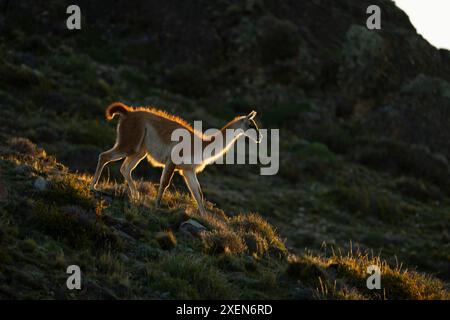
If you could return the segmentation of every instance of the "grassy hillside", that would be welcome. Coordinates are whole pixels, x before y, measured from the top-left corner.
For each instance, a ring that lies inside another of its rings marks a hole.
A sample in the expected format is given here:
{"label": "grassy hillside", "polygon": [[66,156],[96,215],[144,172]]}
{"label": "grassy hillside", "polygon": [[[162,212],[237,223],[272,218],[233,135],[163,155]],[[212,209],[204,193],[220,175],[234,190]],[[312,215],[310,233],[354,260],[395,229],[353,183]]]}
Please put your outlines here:
{"label": "grassy hillside", "polygon": [[[246,213],[229,216],[208,202],[209,216],[199,216],[187,194],[171,191],[165,199],[163,209],[155,210],[153,204],[156,188],[152,183],[141,181],[138,185],[143,197],[133,203],[128,202],[122,185],[106,182],[101,185],[103,192],[92,193],[88,188],[89,176],[69,173],[67,168],[26,139],[12,138],[2,147],[0,160],[2,191],[1,198],[0,251],[0,297],[28,299],[63,298],[114,298],[247,299],[288,298],[311,299],[441,299],[450,297],[443,283],[432,277],[404,269],[399,264],[392,266],[375,256],[356,250],[344,253],[328,247],[322,254],[309,252],[294,254],[288,250],[273,226],[258,214]],[[66,278],[65,269],[72,264],[80,265],[83,273],[82,291],[68,291],[65,286]],[[366,267],[372,264],[380,265],[383,275],[383,291],[369,291],[366,286]],[[206,228],[200,232],[184,229],[182,223],[194,219]]]}
{"label": "grassy hillside", "polygon": [[[151,1],[109,3],[82,1],[83,29],[74,33],[65,29],[65,1],[48,1],[34,5],[23,1],[1,1],[0,46],[0,298],[157,298],[448,299],[450,273],[450,168],[448,164],[450,52],[435,49],[416,33],[405,14],[388,1],[379,1],[384,11],[383,31],[371,33],[361,27],[365,1],[276,2],[272,1],[194,1],[190,6],[158,5]],[[153,204],[160,172],[143,161],[134,172],[142,197],[131,203],[116,163],[105,169],[98,193],[88,189],[99,154],[114,144],[116,123],[104,121],[104,108],[113,101],[159,107],[189,120],[203,120],[204,127],[219,127],[234,117],[256,108],[261,128],[280,128],[280,172],[274,176],[260,176],[258,165],[211,165],[199,177],[211,215],[199,217],[182,179],[176,176],[163,201],[163,209],[155,210]],[[83,290],[76,292],[66,290],[66,267],[78,263],[83,271]],[[374,263],[382,268],[382,290],[367,290],[365,268]],[[207,230],[190,235],[184,222],[198,221]]]}

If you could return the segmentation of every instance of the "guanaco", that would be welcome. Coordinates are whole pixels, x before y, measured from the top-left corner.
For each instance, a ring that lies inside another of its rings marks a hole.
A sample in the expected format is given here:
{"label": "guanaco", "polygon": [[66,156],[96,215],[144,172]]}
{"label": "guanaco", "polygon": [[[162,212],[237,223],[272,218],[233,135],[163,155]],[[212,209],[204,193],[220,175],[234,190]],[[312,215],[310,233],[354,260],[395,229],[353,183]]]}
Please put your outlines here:
{"label": "guanaco", "polygon": [[161,110],[141,107],[131,107],[119,102],[114,102],[106,110],[106,120],[111,121],[115,115],[119,115],[120,119],[117,126],[117,133],[116,142],[113,148],[100,154],[94,176],[91,185],[92,189],[97,189],[97,183],[106,164],[125,158],[121,166],[120,171],[128,186],[131,198],[137,196],[138,192],[131,175],[135,167],[146,157],[153,166],[163,168],[158,191],[155,202],[156,208],[160,207],[161,200],[165,191],[168,187],[175,171],[179,172],[183,178],[192,196],[195,200],[201,214],[205,214],[204,200],[200,185],[197,178],[197,173],[201,171],[215,159],[225,154],[233,145],[240,136],[244,135],[247,130],[251,128],[255,129],[259,137],[261,137],[258,127],[254,120],[257,113],[253,111],[247,115],[237,117],[226,124],[217,134],[225,135],[225,129],[234,129],[241,133],[236,135],[231,141],[225,141],[219,152],[209,159],[202,159],[201,163],[185,164],[175,164],[171,157],[172,150],[177,143],[171,140],[171,135],[174,130],[181,128],[187,129],[192,138],[200,139],[202,149],[208,146],[214,139],[213,135],[208,136],[193,129],[191,125],[184,120]]}

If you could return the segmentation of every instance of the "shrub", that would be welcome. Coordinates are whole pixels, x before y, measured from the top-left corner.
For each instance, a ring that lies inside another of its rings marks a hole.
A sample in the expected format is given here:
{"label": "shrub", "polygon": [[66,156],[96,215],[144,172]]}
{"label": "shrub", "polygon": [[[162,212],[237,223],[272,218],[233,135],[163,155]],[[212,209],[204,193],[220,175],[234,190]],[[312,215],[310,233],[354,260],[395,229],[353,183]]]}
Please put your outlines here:
{"label": "shrub", "polygon": [[168,74],[167,77],[167,83],[170,89],[174,92],[182,94],[189,97],[198,97],[202,96],[207,92],[208,86],[207,77],[204,71],[204,69],[199,66],[194,65],[190,64],[183,64],[175,66]]}
{"label": "shrub", "polygon": [[424,202],[424,201],[437,200],[441,200],[443,196],[440,190],[436,187],[421,180],[410,177],[401,177],[395,181],[394,186],[395,189],[405,196]]}
{"label": "shrub", "polygon": [[379,141],[373,141],[361,147],[355,155],[355,159],[363,164],[377,169],[387,171],[396,174],[400,174],[411,175],[417,178],[425,179],[442,187],[446,188],[450,188],[450,167],[446,158],[442,156],[431,153],[428,148],[420,146],[410,146],[399,142],[388,140],[381,140]]}
{"label": "shrub", "polygon": [[[312,110],[310,103],[305,96],[304,91],[293,85],[289,86],[274,84],[273,85],[267,86],[256,100],[257,106],[261,112],[256,118],[259,119],[265,124],[281,127],[290,126],[298,124],[300,118]],[[247,108],[252,106],[254,102],[251,104],[247,105]]]}
{"label": "shrub", "polygon": [[97,160],[100,153],[105,150],[93,145],[74,145],[68,146],[62,151],[56,153],[57,158],[65,165],[69,167],[74,171],[85,172],[94,172],[97,164]]}
{"label": "shrub", "polygon": [[28,139],[19,137],[16,137],[9,139],[7,143],[15,151],[19,153],[31,155],[34,155],[38,153],[38,149],[37,146]]}
{"label": "shrub", "polygon": [[147,92],[148,88],[148,83],[149,81],[147,75],[139,70],[134,69],[128,66],[122,66],[120,69],[120,76],[124,81],[125,88],[129,90],[134,90],[138,89],[142,92]]}
{"label": "shrub", "polygon": [[[357,253],[349,253],[346,255],[341,254],[339,255],[334,254],[329,260],[329,267],[333,267],[338,277],[342,277],[347,284],[355,288],[366,297],[374,299],[387,299],[391,300],[412,299],[448,299],[449,295],[446,291],[441,281],[437,280],[425,275],[412,271],[401,270],[401,267],[391,267],[386,261],[382,261],[379,257],[369,257],[369,255],[358,251]],[[379,267],[381,272],[381,283],[383,290],[369,290],[366,285],[367,275],[367,267],[371,265],[375,265]]]}
{"label": "shrub", "polygon": [[309,145],[305,147],[302,153],[303,157],[315,157],[331,161],[336,161],[336,157],[334,153],[329,150],[327,146],[321,143],[310,143]]}
{"label": "shrub", "polygon": [[43,192],[41,196],[48,201],[50,201],[56,204],[65,205],[79,205],[87,209],[91,209],[95,207],[94,206],[93,198],[89,190],[85,184],[75,175],[67,173],[63,175],[55,177],[51,182],[51,187],[47,189]]}
{"label": "shrub", "polygon": [[125,268],[119,257],[118,257],[109,251],[107,252],[103,253],[95,260],[95,264],[97,271],[105,275],[106,275],[110,278],[114,278],[119,279],[125,277]]}
{"label": "shrub", "polygon": [[220,231],[216,230],[211,232],[205,232],[201,234],[202,241],[204,248],[206,252],[211,254],[232,253],[241,253],[246,250],[246,246],[243,241],[241,237],[237,234],[231,231],[224,230]]}
{"label": "shrub", "polygon": [[71,119],[66,124],[64,128],[65,139],[69,142],[73,144],[81,144],[94,145],[99,147],[103,147],[111,145],[114,141],[115,135],[114,129],[106,124],[105,122],[101,122],[97,120]]}
{"label": "shrub", "polygon": [[33,133],[31,134],[30,135],[33,140],[38,141],[41,143],[54,143],[60,141],[62,134],[61,129],[57,126],[53,124],[47,123],[43,124],[38,124],[34,129]]}
{"label": "shrub", "polygon": [[347,153],[352,150],[355,145],[358,134],[351,128],[346,128],[334,123],[325,123],[312,126],[306,128],[305,137],[310,141],[319,142],[326,145],[330,150],[334,152],[339,154],[343,154]]}
{"label": "shrub", "polygon": [[277,235],[270,224],[260,216],[256,214],[249,214],[245,215],[241,214],[240,215],[233,217],[230,222],[233,229],[237,231],[239,234],[244,235],[250,233],[256,234],[259,239],[264,239],[267,243],[269,247],[268,252],[273,255],[279,258],[283,257],[287,255],[287,250],[284,244],[281,240]]}
{"label": "shrub", "polygon": [[256,254],[256,255],[261,257],[262,256],[268,251],[269,247],[269,246],[266,239],[265,239],[259,235],[253,232],[247,232],[242,236],[245,244],[248,249],[248,252],[252,254]]}
{"label": "shrub", "polygon": [[[72,102],[69,107],[69,110],[66,109],[65,111],[70,111],[70,115],[73,116],[76,114],[81,115],[84,117],[90,117],[94,118],[104,114],[105,106],[109,102],[107,99],[101,98],[94,94],[83,93],[79,94],[79,93],[70,101]],[[105,136],[101,136],[101,138],[107,138],[106,134]]]}
{"label": "shrub", "polygon": [[280,177],[281,177],[289,182],[294,184],[300,181],[302,177],[301,174],[302,169],[297,157],[297,156],[291,153],[287,153],[281,157],[280,158],[281,160],[279,173]]}
{"label": "shrub", "polygon": [[266,123],[279,127],[288,125],[295,121],[299,118],[300,114],[309,111],[311,108],[309,104],[305,102],[292,101],[285,97],[284,100],[280,102],[276,105],[269,109],[264,111],[262,120]]}
{"label": "shrub", "polygon": [[260,216],[256,214],[253,213],[249,214],[241,214],[232,218],[231,223],[234,228],[244,233],[247,232],[252,232],[260,235],[264,238],[270,243],[278,239],[277,235],[270,224]]}
{"label": "shrub", "polygon": [[186,254],[176,254],[174,255],[168,255],[158,261],[147,264],[147,274],[150,287],[161,292],[170,292],[170,298],[179,299],[229,299],[239,297],[234,288],[218,270],[212,266],[209,259]]}
{"label": "shrub", "polygon": [[24,239],[20,244],[20,248],[21,248],[23,252],[29,253],[33,253],[38,247],[38,246],[34,239]]}
{"label": "shrub", "polygon": [[51,51],[51,47],[47,41],[46,38],[41,36],[37,34],[24,38],[24,41],[19,45],[20,49],[24,51],[25,52],[32,52],[37,54],[41,54],[43,55],[48,53]]}
{"label": "shrub", "polygon": [[299,39],[298,35],[297,28],[292,22],[285,20],[280,20],[272,16],[263,16],[259,22],[259,30],[261,30],[258,39],[258,43],[261,54],[261,59],[264,64],[271,64],[278,60],[283,60],[294,57],[298,54]]}
{"label": "shrub", "polygon": [[307,143],[293,150],[285,155],[283,155],[282,162],[280,166],[280,176],[294,183],[298,182],[301,178],[301,174],[304,173],[317,179],[322,180],[327,177],[329,172],[333,173],[335,169],[339,168],[341,163],[338,157],[334,153],[329,150],[327,146],[321,143]]}
{"label": "shrub", "polygon": [[303,284],[318,287],[319,283],[319,277],[322,281],[326,281],[328,278],[327,274],[321,266],[319,266],[317,262],[307,258],[308,257],[292,256],[288,260],[288,266],[286,272],[289,276],[295,279],[301,280]]}
{"label": "shrub", "polygon": [[372,187],[364,185],[358,185],[354,184],[349,186],[341,185],[330,192],[329,195],[333,198],[337,205],[348,210],[355,215],[359,215],[364,217],[369,216],[374,216],[384,221],[394,223],[399,221],[399,217],[403,216],[403,207],[387,193]]}
{"label": "shrub", "polygon": [[64,54],[55,55],[51,56],[48,61],[52,68],[64,74],[72,74],[75,78],[79,78],[79,80],[83,81],[87,80],[88,84],[92,81],[97,79],[95,66],[90,58],[86,55],[82,55],[71,52],[68,52]]}
{"label": "shrub", "polygon": [[231,110],[234,112],[239,113],[243,113],[247,112],[251,105],[251,103],[246,98],[241,96],[236,96],[238,97],[234,97],[226,104],[226,108]]}
{"label": "shrub", "polygon": [[419,99],[432,99],[437,96],[441,96],[450,99],[450,84],[446,81],[440,78],[431,77],[427,75],[423,74],[416,75],[418,76],[406,84],[401,88],[401,93],[409,96],[413,95]]}
{"label": "shrub", "polygon": [[224,120],[228,121],[236,116],[236,114],[247,114],[251,105],[245,98],[237,96],[239,97],[234,97],[230,100],[218,105],[216,101],[207,102],[208,106],[208,112],[217,117]]}
{"label": "shrub", "polygon": [[350,92],[355,95],[371,96],[375,93],[387,88],[396,81],[395,77],[387,77],[386,75],[390,66],[386,63],[387,59],[385,58],[388,53],[383,37],[378,32],[373,32],[362,26],[354,24],[349,27],[346,35],[346,39],[342,47],[342,60],[338,75],[338,82]]}
{"label": "shrub", "polygon": [[121,249],[123,245],[121,239],[100,221],[94,219],[95,214],[90,215],[82,209],[78,210],[68,210],[64,211],[53,205],[48,205],[38,202],[33,209],[32,220],[36,225],[40,229],[57,240],[61,240],[65,242],[73,248],[106,248]]}
{"label": "shrub", "polygon": [[28,87],[32,87],[39,86],[43,88],[48,87],[50,83],[41,72],[30,67],[24,64],[18,65],[14,65],[7,62],[2,63],[4,64],[0,64],[0,73],[2,76],[0,82],[7,86],[12,85],[19,88]]}

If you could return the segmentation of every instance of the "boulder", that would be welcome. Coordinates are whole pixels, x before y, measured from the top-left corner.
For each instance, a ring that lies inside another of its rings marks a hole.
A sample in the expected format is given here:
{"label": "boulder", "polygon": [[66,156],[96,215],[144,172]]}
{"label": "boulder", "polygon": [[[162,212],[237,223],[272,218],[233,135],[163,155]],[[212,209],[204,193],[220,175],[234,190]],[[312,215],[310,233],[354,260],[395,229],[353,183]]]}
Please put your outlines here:
{"label": "boulder", "polygon": [[200,235],[202,232],[207,231],[207,228],[198,222],[192,219],[189,219],[181,224],[179,228],[180,231],[184,234],[196,236]]}
{"label": "boulder", "polygon": [[35,189],[40,190],[38,191],[43,191],[47,189],[48,185],[48,181],[42,177],[37,177],[33,185]]}

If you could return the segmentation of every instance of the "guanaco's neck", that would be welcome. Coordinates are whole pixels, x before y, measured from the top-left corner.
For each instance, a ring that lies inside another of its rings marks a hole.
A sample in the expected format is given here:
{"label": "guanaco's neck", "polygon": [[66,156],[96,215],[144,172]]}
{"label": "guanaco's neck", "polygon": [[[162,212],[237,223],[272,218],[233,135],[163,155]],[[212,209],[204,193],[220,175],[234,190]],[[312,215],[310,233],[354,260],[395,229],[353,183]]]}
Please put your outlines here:
{"label": "guanaco's neck", "polygon": [[[214,142],[216,147],[214,154],[208,159],[204,159],[204,162],[210,163],[221,157],[228,152],[237,140],[243,135],[243,131],[235,132],[231,138],[227,136],[227,129],[235,130],[241,127],[239,121],[231,121],[223,127],[215,134],[211,136],[207,139],[203,141],[203,150],[208,146]],[[222,139],[222,143],[218,144],[216,139],[218,139],[220,135]]]}

